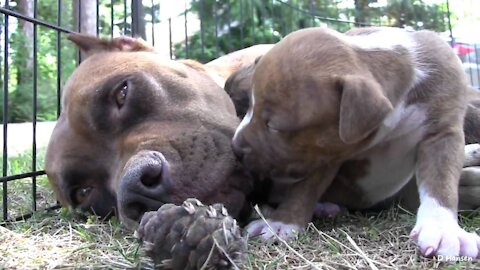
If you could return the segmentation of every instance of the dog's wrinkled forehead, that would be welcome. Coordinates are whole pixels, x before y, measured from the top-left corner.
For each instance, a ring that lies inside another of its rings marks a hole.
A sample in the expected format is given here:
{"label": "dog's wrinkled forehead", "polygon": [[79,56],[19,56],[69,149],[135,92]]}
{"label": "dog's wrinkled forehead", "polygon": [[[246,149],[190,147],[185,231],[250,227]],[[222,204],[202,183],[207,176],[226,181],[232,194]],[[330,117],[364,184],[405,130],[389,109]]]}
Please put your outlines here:
{"label": "dog's wrinkled forehead", "polygon": [[73,73],[65,85],[62,102],[63,107],[69,105],[64,103],[73,100],[79,103],[82,98],[94,93],[97,88],[104,82],[118,75],[126,75],[136,73],[142,73],[144,74],[151,73],[151,75],[166,77],[185,77],[184,67],[174,61],[152,57],[150,52],[123,52],[115,51],[113,52],[99,52],[89,57],[84,61],[79,66]]}
{"label": "dog's wrinkled forehead", "polygon": [[74,100],[77,102],[78,97],[73,99],[69,95],[82,96],[93,90],[101,83],[118,74],[128,74],[136,71],[155,70],[160,70],[166,74],[174,72],[182,76],[182,72],[174,69],[181,69],[181,66],[177,65],[168,59],[162,60],[155,52],[154,48],[150,46],[143,40],[139,38],[133,38],[124,36],[112,39],[103,39],[92,36],[74,33],[68,36],[68,39],[72,41],[80,49],[85,60],[78,66],[70,77],[65,86],[63,95],[62,104],[64,107],[67,100]]}

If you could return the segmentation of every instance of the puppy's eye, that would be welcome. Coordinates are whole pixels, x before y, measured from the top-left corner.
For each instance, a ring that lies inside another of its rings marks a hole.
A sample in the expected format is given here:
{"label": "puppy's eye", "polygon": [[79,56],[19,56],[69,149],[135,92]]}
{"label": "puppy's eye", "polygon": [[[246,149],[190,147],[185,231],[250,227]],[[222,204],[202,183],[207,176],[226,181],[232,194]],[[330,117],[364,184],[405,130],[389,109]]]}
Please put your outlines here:
{"label": "puppy's eye", "polygon": [[281,132],[276,128],[275,128],[273,124],[269,121],[265,123],[267,124],[266,125],[269,130],[270,131],[276,133]]}
{"label": "puppy's eye", "polygon": [[90,194],[92,190],[92,188],[90,187],[80,187],[82,188],[77,188],[74,192],[74,198],[75,203],[80,204],[81,204],[87,199]]}
{"label": "puppy's eye", "polygon": [[115,100],[118,107],[121,108],[124,104],[126,100],[128,92],[128,82],[126,81],[124,81],[120,86],[117,91],[116,93]]}

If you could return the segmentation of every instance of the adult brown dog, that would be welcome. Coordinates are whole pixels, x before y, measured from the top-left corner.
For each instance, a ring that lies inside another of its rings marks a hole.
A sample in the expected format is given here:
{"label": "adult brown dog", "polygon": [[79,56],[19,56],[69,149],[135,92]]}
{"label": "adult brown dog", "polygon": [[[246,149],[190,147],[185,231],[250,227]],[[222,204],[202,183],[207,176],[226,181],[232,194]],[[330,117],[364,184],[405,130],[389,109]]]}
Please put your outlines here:
{"label": "adult brown dog", "polygon": [[221,202],[225,204],[231,214],[237,216],[245,205],[245,196],[251,188],[250,178],[246,177],[238,165],[231,148],[231,139],[239,122],[232,102],[222,87],[227,76],[241,67],[254,61],[257,54],[263,54],[261,47],[253,47],[225,56],[205,65],[192,61],[175,61],[162,59],[142,40],[124,37],[108,40],[77,34],[68,36],[88,56],[72,74],[64,87],[62,101],[62,110],[48,147],[46,158],[46,171],[56,194],[62,205],[91,211],[104,217],[112,214],[118,206],[123,222],[138,221],[145,211],[158,209],[165,202],[180,203],[191,196],[207,203]]}
{"label": "adult brown dog", "polygon": [[[312,28],[294,32],[287,36],[262,57],[255,68],[250,107],[235,134],[233,141],[234,150],[248,169],[273,179],[276,184],[286,186],[286,192],[270,219],[270,225],[283,237],[291,237],[292,232],[302,229],[311,218],[318,200],[342,205],[354,209],[363,209],[373,206],[398,192],[415,173],[421,199],[416,224],[411,234],[424,255],[466,256],[479,257],[480,239],[476,234],[464,231],[457,223],[458,183],[463,162],[464,137],[462,127],[466,106],[466,80],[459,61],[448,45],[433,33],[428,31],[410,32],[394,28],[369,28],[350,31],[344,35],[329,29]],[[264,222],[259,220],[251,223],[246,229],[252,234],[260,234],[267,239],[273,235]]]}

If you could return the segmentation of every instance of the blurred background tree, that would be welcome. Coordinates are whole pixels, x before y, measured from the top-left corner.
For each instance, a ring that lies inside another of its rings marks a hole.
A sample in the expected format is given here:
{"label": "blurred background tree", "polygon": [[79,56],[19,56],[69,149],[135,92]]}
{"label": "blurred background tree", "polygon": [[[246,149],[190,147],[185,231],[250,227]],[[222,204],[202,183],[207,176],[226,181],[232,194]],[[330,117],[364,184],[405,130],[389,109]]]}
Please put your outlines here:
{"label": "blurred background tree", "polygon": [[[86,0],[63,1],[55,0],[37,0],[37,18],[44,21],[64,28],[89,34],[107,36],[131,35],[133,26],[131,18],[132,6],[124,6],[127,1],[119,0],[106,1]],[[60,35],[60,48],[57,43],[57,31],[37,24],[36,46],[37,96],[37,121],[55,120],[57,116],[57,76],[60,76],[60,85],[63,85],[66,80],[78,63],[78,54],[76,49],[66,38],[65,32]],[[8,55],[9,59],[8,80],[8,122],[24,122],[33,120],[34,56],[34,25],[29,22],[9,16]],[[34,17],[34,0],[8,0],[8,8],[25,16]],[[153,7],[144,7],[141,1],[138,1],[139,27],[136,32],[140,36],[145,36],[145,29],[141,25],[145,25],[144,15]],[[3,121],[4,77],[2,64],[0,86],[0,121]],[[2,41],[0,59],[3,65],[3,60],[5,48]],[[97,29],[97,2],[100,2],[98,20],[99,25]],[[4,16],[0,20],[1,33],[3,32]],[[60,8],[60,20],[56,17]]]}
{"label": "blurred background tree", "polygon": [[[158,42],[164,42],[168,38],[168,33],[159,32],[157,25],[170,22],[169,17],[161,16],[160,10],[168,9],[173,5],[184,5],[190,21],[199,20],[200,29],[188,35],[187,39],[172,43],[172,58],[190,58],[206,62],[232,51],[260,43],[275,43],[290,32],[302,28],[314,26],[327,26],[343,32],[355,26],[372,25],[383,25],[405,27],[413,29],[430,29],[441,32],[446,31],[447,21],[445,1],[437,1],[437,4],[420,0],[352,0],[348,1],[334,0],[191,0],[182,1],[172,0],[153,1],[141,0],[78,0],[70,1],[48,0],[5,0],[11,10],[32,17],[36,14],[33,3],[37,3],[37,18],[44,21],[64,28],[107,37],[133,34],[143,37],[153,43],[153,35]],[[0,18],[0,35],[9,41],[8,62],[8,122],[15,122],[33,121],[33,108],[34,32],[34,27],[32,23],[9,16],[9,35],[5,37],[4,28],[4,14]],[[62,86],[81,58],[73,45],[66,40],[66,34],[38,25],[36,29],[37,107],[37,121],[55,120],[57,116],[57,76]],[[0,65],[0,92],[4,90],[3,65]],[[3,92],[0,95],[0,121],[3,121]],[[0,45],[0,60],[3,64],[5,48],[3,41]],[[180,12],[176,17],[182,19],[185,14]],[[185,30],[173,28],[172,32]],[[60,35],[60,44],[56,41]]]}
{"label": "blurred background tree", "polygon": [[337,30],[343,32],[355,26],[380,25],[402,27],[408,27],[412,29],[429,29],[441,32],[446,30],[447,23],[446,4],[428,4],[421,0],[391,0],[387,1],[369,0],[355,0],[353,5],[348,5],[349,1],[333,0],[253,0],[245,1],[223,0],[206,0],[192,2],[189,13],[197,14],[201,21],[201,30],[189,37],[187,42],[182,42],[175,44],[175,58],[193,58],[205,62],[232,51],[260,43],[275,43],[291,31],[307,27],[318,26],[327,26]]}

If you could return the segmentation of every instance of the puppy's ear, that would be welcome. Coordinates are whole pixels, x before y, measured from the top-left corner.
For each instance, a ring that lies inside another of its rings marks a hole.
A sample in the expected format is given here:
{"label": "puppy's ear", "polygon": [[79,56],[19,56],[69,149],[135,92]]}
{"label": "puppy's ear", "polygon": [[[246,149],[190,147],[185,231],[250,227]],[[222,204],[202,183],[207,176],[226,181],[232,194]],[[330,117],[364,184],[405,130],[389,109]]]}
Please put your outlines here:
{"label": "puppy's ear", "polygon": [[77,33],[70,33],[67,38],[78,46],[81,50],[83,54],[87,57],[95,53],[101,52],[112,51],[148,51],[153,52],[155,49],[148,44],[142,39],[140,38],[135,38],[124,36],[112,39],[105,39],[99,38],[95,36]]}
{"label": "puppy's ear", "polygon": [[380,85],[373,79],[360,76],[348,75],[341,78],[339,82],[341,86],[340,118],[339,129],[340,137],[342,141],[348,144],[352,144],[360,141],[364,139],[376,128],[380,125],[383,120],[393,109],[391,102],[385,96]]}

